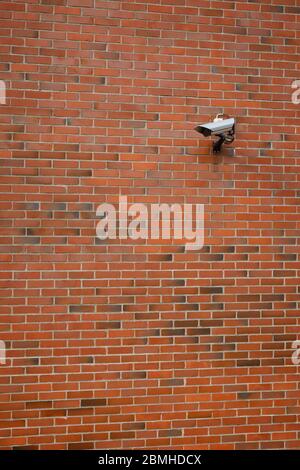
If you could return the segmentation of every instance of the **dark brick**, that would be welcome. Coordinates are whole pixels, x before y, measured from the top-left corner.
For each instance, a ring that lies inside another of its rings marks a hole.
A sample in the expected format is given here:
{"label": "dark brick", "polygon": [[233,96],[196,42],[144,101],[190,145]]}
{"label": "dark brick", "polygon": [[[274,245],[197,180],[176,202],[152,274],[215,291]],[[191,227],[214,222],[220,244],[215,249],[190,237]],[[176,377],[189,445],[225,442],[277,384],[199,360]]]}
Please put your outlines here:
{"label": "dark brick", "polygon": [[107,404],[107,400],[105,399],[101,399],[95,398],[97,399],[82,399],[81,402],[81,406],[84,407],[91,407],[106,406]]}

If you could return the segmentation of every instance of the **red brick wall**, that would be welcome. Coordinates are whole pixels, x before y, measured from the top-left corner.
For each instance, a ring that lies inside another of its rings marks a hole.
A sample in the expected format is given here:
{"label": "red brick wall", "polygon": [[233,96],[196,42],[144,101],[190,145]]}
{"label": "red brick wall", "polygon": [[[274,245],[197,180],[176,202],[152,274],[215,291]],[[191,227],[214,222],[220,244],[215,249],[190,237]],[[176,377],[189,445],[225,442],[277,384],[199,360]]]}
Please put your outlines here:
{"label": "red brick wall", "polygon": [[[1,106],[1,301],[0,338],[7,346],[7,365],[0,365],[0,448],[76,449],[111,448],[246,449],[299,448],[299,368],[291,362],[291,343],[299,338],[299,145],[300,107],[291,103],[291,82],[299,77],[299,7],[296,0],[211,1],[207,0],[102,0],[18,0],[1,3],[1,78],[7,86],[7,103]],[[96,239],[96,207],[103,202],[117,202],[119,194],[127,195],[130,202],[205,203],[206,231],[204,249],[186,252],[183,245],[171,241],[100,241]],[[221,111],[238,118],[237,141],[217,157],[211,155],[211,141],[193,132],[193,127]]]}

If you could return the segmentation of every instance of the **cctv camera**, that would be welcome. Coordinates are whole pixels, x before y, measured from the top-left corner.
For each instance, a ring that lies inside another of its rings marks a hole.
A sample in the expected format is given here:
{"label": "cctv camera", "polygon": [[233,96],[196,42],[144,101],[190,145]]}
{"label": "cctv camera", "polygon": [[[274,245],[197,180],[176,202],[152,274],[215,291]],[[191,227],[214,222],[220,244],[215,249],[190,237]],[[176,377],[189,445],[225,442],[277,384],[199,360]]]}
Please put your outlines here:
{"label": "cctv camera", "polygon": [[234,123],[235,123],[234,118],[229,118],[231,119],[222,119],[214,120],[213,122],[200,125],[195,128],[196,131],[202,134],[206,137],[213,135],[218,135],[227,133],[233,129]]}
{"label": "cctv camera", "polygon": [[200,133],[206,137],[213,135],[218,136],[219,140],[213,144],[213,149],[214,153],[220,152],[223,143],[229,143],[233,142],[234,138],[235,130],[235,119],[223,114],[219,114],[213,121],[208,123],[197,126],[195,130]]}

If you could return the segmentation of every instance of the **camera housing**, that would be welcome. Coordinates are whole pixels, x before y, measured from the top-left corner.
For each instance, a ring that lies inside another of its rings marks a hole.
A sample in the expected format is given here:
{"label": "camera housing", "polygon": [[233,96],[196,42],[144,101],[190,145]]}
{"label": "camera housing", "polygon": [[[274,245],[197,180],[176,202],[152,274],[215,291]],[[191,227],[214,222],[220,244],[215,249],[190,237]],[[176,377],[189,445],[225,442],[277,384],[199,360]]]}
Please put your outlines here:
{"label": "camera housing", "polygon": [[195,130],[206,137],[213,136],[219,137],[218,141],[214,142],[213,147],[213,152],[218,154],[221,150],[223,143],[228,144],[233,142],[235,137],[235,119],[230,117],[225,114],[218,114],[213,121],[197,126]]}

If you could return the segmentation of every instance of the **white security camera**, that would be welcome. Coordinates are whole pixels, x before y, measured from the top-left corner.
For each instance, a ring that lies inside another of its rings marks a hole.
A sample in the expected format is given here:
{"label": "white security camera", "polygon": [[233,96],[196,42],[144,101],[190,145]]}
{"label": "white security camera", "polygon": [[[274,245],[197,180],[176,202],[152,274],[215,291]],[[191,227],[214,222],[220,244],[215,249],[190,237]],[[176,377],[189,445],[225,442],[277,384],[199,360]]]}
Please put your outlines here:
{"label": "white security camera", "polygon": [[216,153],[220,152],[222,147],[223,143],[231,143],[234,141],[235,129],[235,119],[228,116],[224,114],[218,114],[215,119],[211,122],[197,126],[195,130],[200,133],[206,137],[213,135],[218,136],[219,140],[213,143],[213,152]]}

